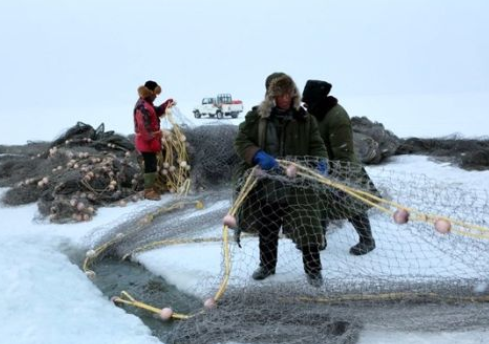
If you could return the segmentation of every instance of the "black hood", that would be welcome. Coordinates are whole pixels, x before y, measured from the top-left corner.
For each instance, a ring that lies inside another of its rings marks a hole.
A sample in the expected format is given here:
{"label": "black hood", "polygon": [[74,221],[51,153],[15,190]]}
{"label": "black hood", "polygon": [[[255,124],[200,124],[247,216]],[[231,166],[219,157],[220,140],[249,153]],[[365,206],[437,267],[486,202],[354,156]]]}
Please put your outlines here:
{"label": "black hood", "polygon": [[332,88],[331,84],[325,81],[317,80],[308,80],[304,88],[302,98],[302,102],[306,103],[309,106],[313,105],[326,98],[329,94]]}
{"label": "black hood", "polygon": [[338,101],[335,97],[329,96],[332,86],[330,83],[324,81],[316,80],[308,80],[304,88],[302,99],[303,102],[307,104],[307,109],[309,113],[316,117],[317,121],[321,121],[326,115],[338,102]]}

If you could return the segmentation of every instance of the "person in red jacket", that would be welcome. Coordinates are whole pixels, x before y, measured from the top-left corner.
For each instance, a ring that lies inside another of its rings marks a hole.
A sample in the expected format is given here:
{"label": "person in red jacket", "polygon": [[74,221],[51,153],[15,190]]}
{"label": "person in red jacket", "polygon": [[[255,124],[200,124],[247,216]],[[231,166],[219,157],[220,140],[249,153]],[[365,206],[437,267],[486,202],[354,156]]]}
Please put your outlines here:
{"label": "person in red jacket", "polygon": [[154,188],[157,170],[157,154],[161,152],[162,148],[161,140],[162,134],[160,127],[160,117],[164,116],[166,110],[175,104],[174,99],[169,99],[159,106],[155,106],[153,103],[157,97],[161,92],[161,87],[154,81],[149,80],[143,85],[138,88],[139,98],[134,108],[134,116],[135,144],[137,151],[141,153],[144,161],[144,198],[152,200],[160,200],[160,195]]}

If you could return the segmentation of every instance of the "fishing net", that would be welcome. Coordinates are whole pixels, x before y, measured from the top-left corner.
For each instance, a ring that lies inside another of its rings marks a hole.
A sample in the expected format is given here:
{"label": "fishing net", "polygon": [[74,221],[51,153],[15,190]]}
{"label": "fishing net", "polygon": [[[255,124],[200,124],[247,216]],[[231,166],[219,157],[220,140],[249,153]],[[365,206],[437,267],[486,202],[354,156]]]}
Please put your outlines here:
{"label": "fishing net", "polygon": [[396,153],[401,141],[394,133],[387,129],[380,123],[371,121],[366,117],[352,117],[351,120],[353,132],[353,140],[356,153],[360,161],[365,164],[378,164]]}
{"label": "fishing net", "polygon": [[[138,309],[175,324],[163,336],[166,343],[355,343],[366,331],[466,331],[485,328],[489,317],[487,302],[489,298],[488,196],[486,190],[472,190],[419,175],[395,172],[381,166],[366,170],[360,165],[330,162],[327,174],[320,173],[318,161],[312,157],[284,157],[277,169],[267,172],[254,168],[233,181],[239,161],[232,147],[237,126],[212,124],[191,128],[176,110],[163,121],[164,149],[159,157],[158,182],[161,191],[169,192],[161,202],[147,204],[129,215],[91,233],[83,267],[88,277],[97,279],[99,267],[108,260],[144,266],[150,272],[163,278],[180,294],[166,299],[165,294],[127,289],[113,298],[114,303],[128,310]],[[141,161],[133,146],[133,137],[127,137],[79,122],[59,138],[50,143],[32,143],[23,147],[2,147],[0,159],[0,186],[10,186],[2,202],[9,205],[38,202],[40,213],[55,222],[89,220],[101,206],[120,206],[139,199],[142,186]],[[398,143],[397,138],[378,124],[353,121],[357,148],[363,161],[378,162],[393,154]],[[250,278],[260,262],[258,230],[269,226],[279,227],[278,256],[274,275],[259,281]],[[363,256],[350,255],[348,250],[360,240],[350,221],[358,214],[368,214],[376,244],[375,250]],[[312,286],[306,275],[302,253],[305,247],[319,248],[324,284]]]}
{"label": "fishing net", "polygon": [[[40,216],[47,217],[51,222],[90,221],[101,206],[124,206],[129,202],[140,201],[143,184],[143,158],[135,151],[133,134],[127,137],[112,130],[106,130],[104,124],[94,127],[85,123],[79,122],[51,142],[32,142],[23,146],[0,146],[0,186],[10,187],[2,199],[3,204],[12,206],[37,202]],[[192,126],[178,108],[174,107],[162,119],[163,137],[162,142],[163,150],[158,156],[156,187],[160,193],[168,192],[180,196],[189,192],[221,187],[231,182],[240,160],[236,154],[232,144],[237,133],[237,125],[224,125],[219,121],[201,126]],[[355,147],[361,161],[375,164],[394,154],[398,143],[398,138],[380,124],[364,118],[352,118]]]}
{"label": "fishing net", "polygon": [[[169,343],[352,343],[358,341],[364,331],[465,331],[484,329],[489,318],[488,306],[489,294],[488,193],[483,190],[472,190],[434,180],[422,175],[394,172],[382,167],[371,169],[368,176],[360,165],[331,163],[328,176],[317,171],[318,162],[313,158],[286,157],[277,170],[266,172],[257,169],[249,170],[235,187],[210,188],[178,200],[173,199],[124,220],[114,227],[98,229],[91,237],[92,242],[83,265],[88,277],[97,278],[97,264],[110,256],[142,264],[176,286],[182,294],[192,295],[197,301],[182,305],[173,304],[167,299],[147,301],[150,296],[125,290],[112,299],[118,306],[142,309],[166,321],[173,319],[177,322],[164,339]],[[255,230],[278,215],[282,221],[275,274],[259,282],[250,277],[260,262],[259,240]],[[304,270],[301,247],[322,244],[321,233],[314,232],[323,216],[327,217],[327,246],[321,253],[323,284],[317,287],[309,283]],[[365,256],[352,256],[348,251],[359,239],[348,219],[353,215],[365,212],[369,215],[377,248]]]}
{"label": "fishing net", "polygon": [[468,139],[460,137],[456,135],[449,136],[435,139],[425,138],[408,138],[402,141],[398,147],[397,154],[421,154],[431,156],[439,160],[448,161],[468,170],[486,170],[489,166],[489,139],[485,138],[473,139]]}
{"label": "fishing net", "polygon": [[[106,131],[103,123],[96,128],[80,121],[52,142],[31,143],[24,146],[0,146],[0,186],[9,187],[2,200],[4,204],[12,206],[37,202],[40,216],[47,217],[51,222],[88,221],[95,216],[98,208],[108,206],[125,206],[129,202],[135,202],[142,199],[143,179],[143,159],[135,150],[133,135],[126,137],[111,131]],[[157,188],[162,193],[168,192],[179,196],[187,194],[190,190],[201,190],[211,186],[225,185],[230,182],[238,160],[232,144],[237,128],[231,125],[190,127],[177,108],[172,113],[168,113],[163,119],[163,150],[158,156]]]}

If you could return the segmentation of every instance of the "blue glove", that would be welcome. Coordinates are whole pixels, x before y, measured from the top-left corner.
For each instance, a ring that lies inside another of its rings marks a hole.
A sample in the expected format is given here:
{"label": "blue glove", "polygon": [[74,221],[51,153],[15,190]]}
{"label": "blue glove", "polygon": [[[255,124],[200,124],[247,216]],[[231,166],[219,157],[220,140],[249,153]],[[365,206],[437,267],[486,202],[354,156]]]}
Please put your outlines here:
{"label": "blue glove", "polygon": [[319,161],[317,167],[318,172],[322,175],[327,175],[328,173],[328,166],[326,162],[324,161]]}
{"label": "blue glove", "polygon": [[278,167],[278,164],[274,157],[268,154],[262,150],[260,150],[254,155],[253,159],[253,163],[258,165],[264,170],[269,170]]}

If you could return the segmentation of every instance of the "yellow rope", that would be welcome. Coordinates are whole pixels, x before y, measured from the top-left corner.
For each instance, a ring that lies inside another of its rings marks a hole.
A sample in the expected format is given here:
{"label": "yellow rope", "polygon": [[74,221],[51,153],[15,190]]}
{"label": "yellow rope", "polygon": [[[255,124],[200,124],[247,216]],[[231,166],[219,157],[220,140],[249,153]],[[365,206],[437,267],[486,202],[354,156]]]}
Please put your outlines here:
{"label": "yellow rope", "polygon": [[[120,237],[116,236],[107,242],[96,248],[95,248],[93,253],[89,256],[85,257],[82,267],[83,271],[86,272],[90,269],[91,264],[97,259],[97,257],[107,249],[116,243],[122,240],[125,236],[132,235],[144,229],[144,225],[143,227],[137,227],[136,229],[124,234]],[[164,213],[170,212],[177,209],[182,209],[185,205],[194,204],[200,208],[201,202],[197,201],[195,202],[178,202],[168,207],[164,207],[159,209],[152,214],[143,216],[138,222],[141,225],[147,224],[153,222],[154,218]]]}
{"label": "yellow rope", "polygon": [[[330,179],[314,171],[299,164],[279,159],[280,166],[285,170],[291,164],[298,169],[298,175],[313,180],[340,190],[360,201],[390,215],[394,213],[390,208],[403,209],[410,213],[409,221],[416,221],[433,222],[438,219],[445,219],[453,224],[466,229],[474,229],[480,231],[489,231],[489,229],[481,226],[469,224],[446,217],[436,216],[432,214],[426,214],[416,210],[382,198],[362,190],[356,189]],[[296,299],[303,301],[328,302],[339,302],[347,300],[371,300],[404,298],[408,296],[425,297],[442,299],[442,297],[434,293],[417,294],[409,293],[388,293],[375,295],[352,295],[341,297],[313,299],[306,297],[301,297]],[[214,301],[217,302],[224,294],[228,286],[231,270],[231,264],[229,234],[229,229],[227,225],[223,225],[222,236],[222,242],[224,254],[224,273],[218,289],[214,296]],[[229,211],[229,215],[234,216],[257,182],[256,172],[258,168],[254,167],[250,172],[241,190]],[[124,255],[123,260],[132,254],[138,253],[164,245],[168,245],[201,242],[218,242],[219,238],[207,238],[203,239],[173,239],[154,242],[135,249],[131,253]],[[114,301],[150,311],[157,314],[161,314],[161,309],[137,300],[123,290],[120,297],[113,298]],[[94,260],[97,256],[114,243],[116,238],[97,248],[92,256],[86,258],[83,266],[84,270],[88,271],[90,261]],[[178,203],[168,208],[159,210],[154,214],[142,218],[146,222],[151,221],[160,214],[171,209],[183,208],[184,203]],[[473,297],[452,297],[448,296],[443,299],[478,301],[489,302],[489,296]],[[194,314],[172,313],[172,319],[187,319],[203,312],[202,310]],[[461,235],[485,239],[489,237],[455,229],[451,231]],[[184,153],[182,157],[186,155],[185,147],[180,144],[174,147]],[[171,162],[174,156],[170,153],[166,159]],[[202,208],[202,203],[197,202],[196,207]],[[176,181],[181,182],[181,177]],[[176,134],[180,134],[177,128]]]}
{"label": "yellow rope", "polygon": [[[306,178],[312,179],[323,184],[333,187],[344,192],[366,204],[370,205],[391,216],[394,214],[394,211],[386,207],[381,206],[377,203],[381,203],[397,209],[402,209],[410,212],[409,221],[414,221],[425,222],[431,224],[440,219],[448,221],[454,226],[461,227],[470,230],[475,230],[481,232],[488,232],[489,228],[474,224],[464,222],[444,216],[440,216],[421,212],[413,208],[410,208],[395,202],[384,199],[365,191],[356,189],[334,181],[308,168],[296,163],[283,160],[279,160],[281,167],[286,169],[290,165],[295,166],[298,170],[297,174]],[[489,234],[476,234],[454,228],[452,230],[453,233],[474,238],[483,239],[489,239]]]}
{"label": "yellow rope", "polygon": [[473,296],[461,296],[453,297],[449,295],[440,295],[436,293],[419,293],[404,292],[400,293],[395,293],[373,294],[368,295],[360,294],[321,298],[301,297],[295,298],[300,301],[324,303],[334,303],[348,301],[367,301],[390,300],[404,300],[410,297],[424,298],[441,301],[458,301],[481,302],[489,302],[489,295]]}
{"label": "yellow rope", "polygon": [[[123,257],[125,259],[132,254],[141,252],[158,246],[174,244],[181,244],[195,242],[214,242],[222,240],[224,252],[224,262],[225,266],[223,278],[217,291],[213,298],[216,303],[219,300],[225,292],[229,281],[231,270],[230,243],[229,245],[228,225],[223,225],[223,234],[222,239],[215,238],[195,239],[165,240],[151,243],[138,248]],[[245,183],[234,205],[230,210],[229,214],[234,216],[238,208],[256,184],[255,170],[252,170],[245,182]],[[136,300],[130,296],[127,292],[123,292],[121,297],[117,297],[113,299],[116,302],[122,303],[147,310],[160,315],[161,309]],[[187,319],[203,312],[202,309],[200,312],[193,314],[189,314],[173,313],[171,317],[175,319]]]}
{"label": "yellow rope", "polygon": [[[223,237],[224,259],[225,268],[224,277],[220,284],[219,288],[214,297],[214,299],[216,302],[221,298],[224,293],[226,289],[228,284],[231,271],[231,266],[230,247],[228,237],[228,226],[223,224]],[[236,201],[229,211],[229,215],[235,216],[237,210],[241,205],[244,200],[254,187],[257,181],[255,174],[257,168],[253,168],[251,172],[248,176],[238,196]]]}
{"label": "yellow rope", "polygon": [[[165,155],[163,163],[167,163],[177,169],[164,176],[167,181],[167,186],[175,193],[180,197],[186,196],[190,189],[189,171],[186,166],[188,165],[188,153],[186,147],[186,140],[181,129],[174,119],[170,109],[168,109],[165,117],[172,126],[172,130],[171,137],[166,137],[164,144],[165,148]],[[178,167],[175,167],[174,160],[174,152],[178,158]]]}
{"label": "yellow rope", "polygon": [[[112,298],[113,301],[117,303],[121,303],[145,310],[160,315],[162,309],[152,306],[140,301],[138,301],[128,293],[126,291],[122,291],[120,296]],[[173,312],[171,318],[178,319],[182,320],[190,318],[190,316],[183,314]]]}
{"label": "yellow rope", "polygon": [[[80,182],[81,182],[81,184],[85,186],[85,188],[93,193],[98,196],[110,190],[109,185],[111,184],[109,184],[105,187],[102,189],[97,189],[93,188],[91,184],[85,179],[82,178]],[[111,176],[110,179],[111,182],[115,180]]]}
{"label": "yellow rope", "polygon": [[157,248],[163,246],[195,243],[212,242],[221,242],[223,238],[196,238],[192,239],[171,239],[153,242],[137,248],[130,252],[124,255],[120,260],[126,260],[130,256],[139,253]]}

